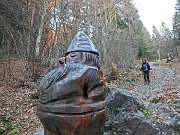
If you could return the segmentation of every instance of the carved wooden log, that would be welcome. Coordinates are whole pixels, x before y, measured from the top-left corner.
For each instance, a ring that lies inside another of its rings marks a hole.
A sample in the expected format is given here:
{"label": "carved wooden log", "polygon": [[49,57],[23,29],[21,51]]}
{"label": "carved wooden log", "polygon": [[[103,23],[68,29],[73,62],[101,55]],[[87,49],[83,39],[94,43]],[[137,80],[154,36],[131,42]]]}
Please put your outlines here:
{"label": "carved wooden log", "polygon": [[39,92],[40,96],[40,101],[38,105],[37,114],[44,127],[44,135],[101,135],[102,133],[105,122],[106,110],[106,94],[103,80],[102,79],[102,73],[99,66],[99,54],[90,40],[84,32],[79,32],[73,39],[69,48],[65,56],[65,62],[64,67],[55,69],[48,73],[42,80],[40,84],[40,88]]}

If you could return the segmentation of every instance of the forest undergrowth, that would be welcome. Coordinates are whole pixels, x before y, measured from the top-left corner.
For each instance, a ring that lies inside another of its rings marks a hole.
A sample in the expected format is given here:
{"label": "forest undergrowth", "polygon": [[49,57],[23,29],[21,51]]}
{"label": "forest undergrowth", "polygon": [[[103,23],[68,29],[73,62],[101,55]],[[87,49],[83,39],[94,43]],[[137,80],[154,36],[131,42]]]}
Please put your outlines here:
{"label": "forest undergrowth", "polygon": [[[47,68],[42,69],[43,71],[40,77],[35,81],[32,79],[27,78],[26,70],[22,67],[22,61],[14,59],[0,64],[0,83],[1,81],[0,90],[0,134],[5,135],[7,134],[12,135],[32,135],[33,133],[42,129],[42,125],[39,120],[36,114],[38,99],[37,91],[39,87],[39,82],[42,77],[48,72]],[[135,88],[143,86],[143,81],[142,74],[140,70],[141,63],[137,65],[136,64],[136,68],[125,70],[118,70],[114,75],[112,72],[108,72],[112,74],[106,74],[105,76],[107,88],[113,87],[117,87],[129,90],[130,91],[134,90]],[[156,63],[156,66],[161,66],[172,69],[177,73],[173,76],[177,79],[171,84],[164,84],[168,86],[164,88],[164,92],[158,97],[148,98],[155,102],[167,102],[173,109],[177,109],[176,108],[173,103],[175,98],[177,98],[178,93],[169,92],[175,87],[179,88],[178,82],[180,79],[178,75],[180,74],[180,63],[175,63],[167,64],[164,62],[160,63]],[[156,77],[156,71],[151,70],[150,77]]]}

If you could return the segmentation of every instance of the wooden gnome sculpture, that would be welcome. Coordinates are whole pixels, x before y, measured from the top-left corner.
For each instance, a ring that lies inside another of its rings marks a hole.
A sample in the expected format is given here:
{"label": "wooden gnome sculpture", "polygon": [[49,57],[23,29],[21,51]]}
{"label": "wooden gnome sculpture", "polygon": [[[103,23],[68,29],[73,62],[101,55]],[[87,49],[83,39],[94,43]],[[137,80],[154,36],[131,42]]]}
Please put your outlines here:
{"label": "wooden gnome sculpture", "polygon": [[39,96],[40,94],[40,100],[38,105],[37,114],[40,120],[44,127],[44,134],[47,135],[101,135],[105,123],[106,101],[106,95],[104,85],[102,78],[102,72],[100,71],[99,60],[99,53],[89,38],[84,32],[80,31],[76,35],[73,39],[65,55],[65,63],[63,67],[60,67],[51,71],[41,80],[40,85]]}

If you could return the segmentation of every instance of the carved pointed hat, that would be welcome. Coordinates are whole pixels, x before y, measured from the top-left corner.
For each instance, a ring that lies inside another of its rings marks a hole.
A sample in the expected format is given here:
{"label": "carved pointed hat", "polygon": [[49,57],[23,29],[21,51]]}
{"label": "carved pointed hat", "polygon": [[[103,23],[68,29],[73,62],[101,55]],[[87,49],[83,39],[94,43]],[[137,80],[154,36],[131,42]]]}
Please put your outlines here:
{"label": "carved pointed hat", "polygon": [[67,51],[65,55],[69,54],[71,52],[89,52],[94,53],[98,55],[99,55],[99,53],[97,49],[96,49],[94,45],[90,39],[83,31],[79,31],[72,40],[70,46],[69,46]]}

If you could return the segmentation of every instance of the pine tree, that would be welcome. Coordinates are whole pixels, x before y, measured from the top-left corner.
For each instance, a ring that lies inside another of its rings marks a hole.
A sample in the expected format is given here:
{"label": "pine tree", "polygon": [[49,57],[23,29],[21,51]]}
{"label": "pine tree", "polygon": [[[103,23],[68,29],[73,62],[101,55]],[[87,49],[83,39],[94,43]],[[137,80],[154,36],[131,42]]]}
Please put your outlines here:
{"label": "pine tree", "polygon": [[176,50],[176,54],[178,58],[179,61],[180,59],[180,55],[179,57],[180,51],[180,0],[177,0],[175,8],[175,14],[173,20],[173,28],[174,38]]}
{"label": "pine tree", "polygon": [[160,32],[162,36],[162,57],[166,58],[168,53],[174,55],[175,53],[175,51],[173,41],[173,37],[172,33],[167,25],[163,22],[161,23]]}

